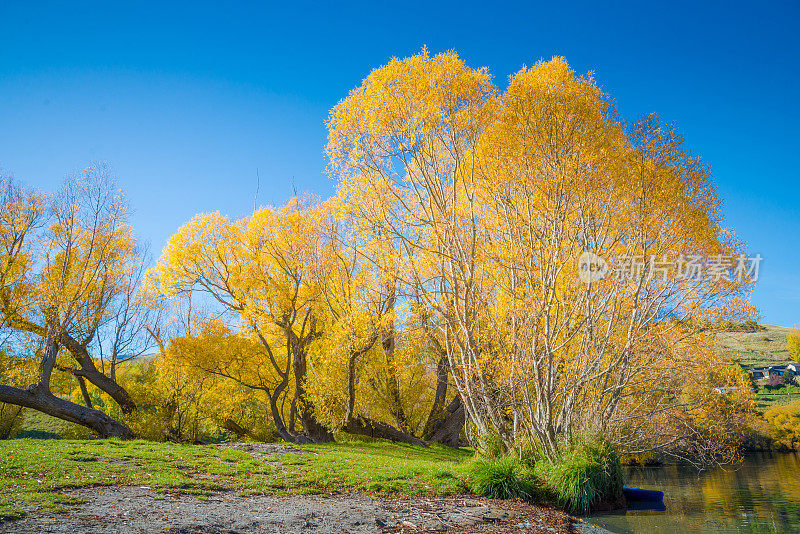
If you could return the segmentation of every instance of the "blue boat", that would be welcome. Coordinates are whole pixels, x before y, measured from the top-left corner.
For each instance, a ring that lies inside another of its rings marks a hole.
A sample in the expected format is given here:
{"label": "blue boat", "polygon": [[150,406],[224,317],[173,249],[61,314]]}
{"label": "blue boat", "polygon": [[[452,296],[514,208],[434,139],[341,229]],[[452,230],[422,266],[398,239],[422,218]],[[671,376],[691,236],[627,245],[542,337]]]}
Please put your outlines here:
{"label": "blue boat", "polygon": [[642,489],[633,487],[623,486],[623,494],[628,501],[651,502],[659,502],[663,501],[663,492],[659,491]]}

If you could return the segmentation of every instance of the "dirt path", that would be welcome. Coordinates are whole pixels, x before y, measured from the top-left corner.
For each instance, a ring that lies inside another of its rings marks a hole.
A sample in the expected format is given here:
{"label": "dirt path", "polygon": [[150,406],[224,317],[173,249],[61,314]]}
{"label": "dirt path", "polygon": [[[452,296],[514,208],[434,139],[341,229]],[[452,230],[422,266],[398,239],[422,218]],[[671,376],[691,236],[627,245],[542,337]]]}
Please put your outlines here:
{"label": "dirt path", "polygon": [[159,494],[146,487],[104,487],[70,492],[85,502],[66,513],[36,512],[20,520],[0,524],[0,533],[56,533],[61,534],[94,533],[223,533],[227,534],[246,533],[292,534],[297,533],[341,533],[364,534],[440,532],[456,533],[529,532],[549,534],[575,532],[570,516],[556,510],[521,503],[473,498],[375,499],[364,496],[257,496],[241,497],[231,492],[212,495],[206,500],[199,500],[193,496]]}

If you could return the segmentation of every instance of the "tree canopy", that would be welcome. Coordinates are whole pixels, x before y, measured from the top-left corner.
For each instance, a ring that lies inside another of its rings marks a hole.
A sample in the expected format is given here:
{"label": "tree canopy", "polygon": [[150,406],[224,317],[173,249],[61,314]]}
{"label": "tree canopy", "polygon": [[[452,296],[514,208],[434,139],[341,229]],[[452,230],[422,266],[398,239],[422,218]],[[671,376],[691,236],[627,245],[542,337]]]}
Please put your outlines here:
{"label": "tree canopy", "polygon": [[[329,441],[340,431],[425,445],[431,441],[449,445],[491,434],[507,449],[534,447],[551,460],[586,433],[602,433],[628,453],[662,450],[697,458],[727,454],[753,407],[747,377],[714,347],[713,335],[728,322],[756,316],[747,298],[755,277],[744,246],[724,224],[708,166],[687,149],[676,127],[651,116],[624,121],[591,74],[578,75],[559,57],[512,74],[505,89],[498,88],[487,70],[468,67],[454,52],[432,55],[425,51],[377,68],[331,110],[328,120],[328,173],[337,182],[336,196],[325,201],[305,196],[237,218],[202,212],[178,229],[145,277],[143,255],[126,220],[124,199],[100,164],[68,180],[60,194],[53,198],[9,184],[0,211],[0,302],[4,326],[29,341],[27,362],[39,362],[38,383],[24,390],[18,384],[0,385],[0,401],[36,408],[88,426],[105,435],[132,435],[127,422],[144,429],[142,413],[151,408],[166,420],[166,435],[196,439],[210,423],[239,435],[252,434],[256,419],[268,420],[282,440],[299,443]],[[159,347],[156,366],[117,378],[121,354],[149,345]],[[85,407],[52,394],[49,387],[54,370],[78,382]],[[116,419],[96,409],[99,390],[121,409]]]}

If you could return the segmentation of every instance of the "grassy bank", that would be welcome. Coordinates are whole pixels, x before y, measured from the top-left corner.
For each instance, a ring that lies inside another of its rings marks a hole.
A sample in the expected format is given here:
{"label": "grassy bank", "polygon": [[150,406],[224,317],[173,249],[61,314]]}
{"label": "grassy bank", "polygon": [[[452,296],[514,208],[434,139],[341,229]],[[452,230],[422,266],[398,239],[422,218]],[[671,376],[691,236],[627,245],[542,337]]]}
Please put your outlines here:
{"label": "grassy bank", "polygon": [[717,335],[716,340],[717,345],[745,367],[774,365],[784,363],[791,360],[787,345],[787,336],[792,328],[772,325],[760,325],[762,329],[751,332],[723,332]]}
{"label": "grassy bank", "polygon": [[472,456],[468,451],[434,447],[428,449],[400,444],[354,442],[304,446],[295,453],[280,454],[267,447],[264,452],[240,450],[221,446],[182,445],[141,441],[92,440],[88,441],[15,439],[0,442],[0,516],[5,518],[18,517],[33,509],[63,510],[77,502],[65,490],[87,487],[117,485],[147,486],[160,492],[190,494],[202,499],[215,491],[230,490],[244,495],[259,494],[318,493],[349,490],[376,494],[449,495],[464,493],[467,462]]}

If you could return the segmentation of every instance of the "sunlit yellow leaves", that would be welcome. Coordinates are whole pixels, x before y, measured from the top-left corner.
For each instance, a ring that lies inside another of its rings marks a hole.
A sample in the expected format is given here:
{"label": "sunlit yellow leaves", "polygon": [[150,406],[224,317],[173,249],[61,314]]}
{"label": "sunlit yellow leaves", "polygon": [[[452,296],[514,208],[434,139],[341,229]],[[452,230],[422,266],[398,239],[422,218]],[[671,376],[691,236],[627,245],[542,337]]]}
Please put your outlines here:
{"label": "sunlit yellow leaves", "polygon": [[439,54],[432,57],[424,51],[418,55],[404,59],[394,59],[387,65],[372,72],[360,87],[351,91],[349,97],[338,104],[330,113],[328,151],[335,166],[345,165],[345,160],[366,170],[378,162],[368,160],[374,150],[382,157],[412,157],[420,144],[430,145],[431,149],[445,149],[452,140],[446,138],[479,128],[477,117],[481,112],[484,100],[496,92],[490,76],[486,71],[469,69],[454,53]]}
{"label": "sunlit yellow leaves", "polygon": [[800,330],[794,327],[787,335],[787,348],[789,352],[790,356],[794,362],[800,361]]}
{"label": "sunlit yellow leaves", "polygon": [[800,442],[800,402],[795,402],[782,406],[775,406],[766,411],[764,415],[768,423],[768,428],[773,438],[779,443],[789,448],[794,449]]}
{"label": "sunlit yellow leaves", "polygon": [[[506,91],[498,94],[485,71],[468,68],[452,54],[430,57],[425,51],[411,58],[395,60],[376,70],[330,113],[328,151],[341,200],[356,229],[380,234],[399,251],[398,280],[435,320],[447,341],[452,374],[476,430],[497,432],[510,447],[519,438],[520,427],[550,452],[559,446],[555,436],[597,427],[647,442],[648,434],[636,421],[650,409],[675,416],[688,413],[675,400],[678,392],[698,385],[690,405],[701,405],[713,387],[729,381],[716,371],[721,361],[701,343],[702,330],[719,323],[721,317],[750,314],[746,283],[612,276],[587,284],[578,278],[577,259],[588,250],[608,259],[641,256],[647,262],[666,255],[739,253],[742,246],[720,227],[719,204],[703,161],[687,152],[676,129],[648,116],[629,126],[618,117],[611,102],[590,75],[578,76],[561,57],[542,62],[513,74]],[[693,382],[692,376],[715,377],[708,383]],[[744,385],[735,381],[734,390],[743,391]],[[744,396],[735,409],[748,404]]]}
{"label": "sunlit yellow leaves", "polygon": [[[658,447],[689,427],[717,442],[733,427],[726,423],[752,411],[752,398],[745,380],[712,348],[710,332],[725,318],[754,314],[747,301],[748,282],[612,275],[589,283],[579,278],[577,258],[589,251],[607,259],[641,256],[646,264],[664,256],[736,254],[744,247],[721,224],[719,204],[705,163],[688,152],[678,131],[650,116],[626,125],[591,74],[577,75],[562,58],[541,61],[512,75],[506,90],[499,93],[486,69],[469,68],[454,52],[430,56],[425,49],[419,55],[394,60],[375,70],[331,111],[328,122],[329,171],[338,181],[337,197],[321,203],[300,198],[235,221],[218,214],[199,214],[174,235],[150,276],[150,294],[162,299],[201,289],[240,324],[206,324],[198,339],[185,339],[182,360],[209,370],[225,361],[225,376],[250,384],[261,378],[285,388],[293,356],[309,374],[295,374],[295,390],[307,390],[306,398],[288,402],[294,410],[313,405],[316,414],[329,428],[342,428],[355,413],[408,428],[420,426],[432,386],[432,364],[446,361],[475,431],[498,433],[509,447],[523,440],[539,442],[549,456],[579,432],[602,430],[633,447]],[[255,352],[217,355],[207,347],[251,343]]]}

